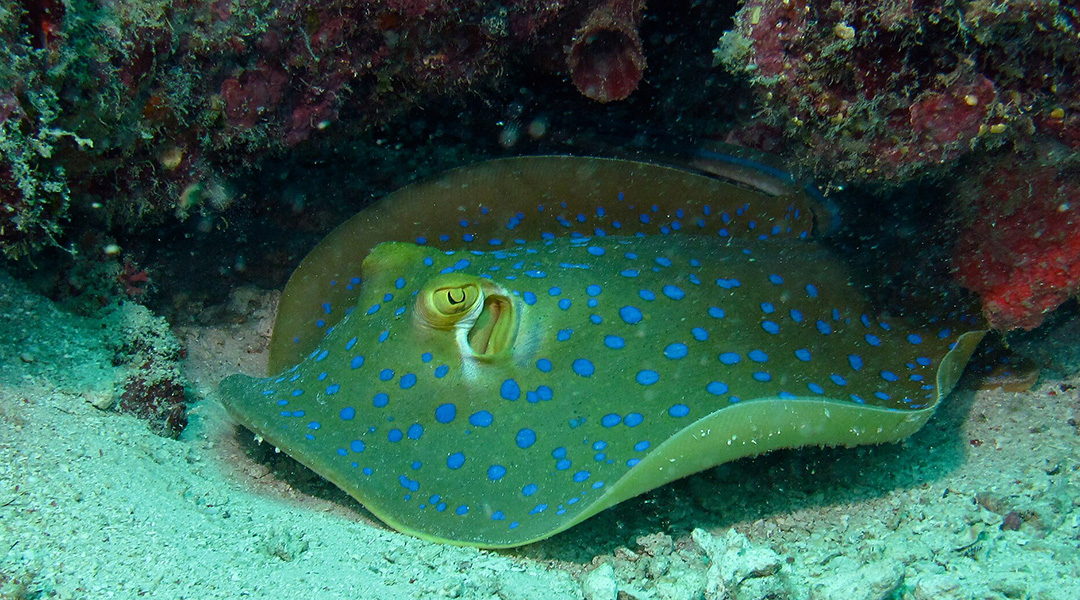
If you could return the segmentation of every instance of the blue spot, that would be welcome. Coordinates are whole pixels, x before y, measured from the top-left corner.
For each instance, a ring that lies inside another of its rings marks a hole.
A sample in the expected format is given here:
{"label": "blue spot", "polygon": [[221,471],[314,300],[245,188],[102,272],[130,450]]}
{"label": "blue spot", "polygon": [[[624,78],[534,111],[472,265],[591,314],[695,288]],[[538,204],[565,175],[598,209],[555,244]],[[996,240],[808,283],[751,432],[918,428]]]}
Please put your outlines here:
{"label": "blue spot", "polygon": [[639,413],[628,413],[623,419],[623,423],[628,427],[635,427],[639,425],[643,422],[643,416]]}
{"label": "blue spot", "polygon": [[522,489],[522,494],[525,496],[530,496],[534,494],[538,491],[538,486],[535,484],[526,484]]}
{"label": "blue spot", "polygon": [[628,269],[620,272],[620,275],[627,277],[636,277],[639,275],[639,271],[634,269]]}
{"label": "blue spot", "polygon": [[783,279],[781,276],[774,274],[769,274],[769,281],[775,285],[779,285],[783,283]]}
{"label": "blue spot", "polygon": [[708,314],[712,317],[718,319],[724,318],[726,314],[724,310],[718,307],[713,306],[708,309]]}
{"label": "blue spot", "polygon": [[635,378],[638,383],[645,386],[653,385],[659,381],[659,375],[656,371],[650,370],[642,370],[637,373]]}
{"label": "blue spot", "polygon": [[667,297],[673,300],[682,300],[685,296],[685,292],[680,288],[676,286],[672,285],[665,285],[662,289],[662,293]]}
{"label": "blue spot", "polygon": [[861,369],[863,365],[863,361],[859,355],[852,354],[848,356],[849,363],[852,369],[857,371]]}
{"label": "blue spot", "polygon": [[663,267],[672,267],[672,261],[665,257],[655,257],[655,262],[659,265]]}
{"label": "blue spot", "polygon": [[795,355],[800,361],[807,362],[811,360],[811,355],[810,351],[804,348],[799,348],[794,353]]}
{"label": "blue spot", "polygon": [[377,304],[373,304],[366,312],[366,315],[372,315],[379,311],[381,307],[380,303],[375,303]]}
{"label": "blue spot", "polygon": [[489,412],[485,410],[474,412],[469,418],[469,423],[477,427],[487,427],[491,425],[493,421],[493,415]]}
{"label": "blue spot", "polygon": [[526,449],[532,446],[536,441],[536,433],[531,429],[523,428],[516,434],[515,441],[519,448]]}
{"label": "blue spot", "polygon": [[504,466],[496,464],[488,468],[487,474],[489,479],[493,481],[498,481],[507,474],[507,470]]}
{"label": "blue spot", "polygon": [[[646,450],[651,446],[650,442],[644,440],[640,441],[634,445],[634,450],[638,452],[642,452]],[[684,406],[682,405],[675,405],[678,406]],[[673,409],[676,407],[672,407]]]}
{"label": "blue spot", "polygon": [[664,356],[669,359],[675,360],[685,358],[688,354],[688,348],[685,344],[679,343],[672,343],[665,348],[664,352]]}
{"label": "blue spot", "polygon": [[739,354],[731,352],[725,352],[719,355],[719,360],[722,364],[729,365],[733,365],[738,363],[742,360]]}
{"label": "blue spot", "polygon": [[817,320],[816,325],[819,332],[824,335],[829,335],[832,331],[831,326],[826,322],[822,320]]}
{"label": "blue spot", "polygon": [[405,286],[406,282],[404,278],[399,277],[395,281],[395,288],[397,289],[401,289]]}
{"label": "blue spot", "polygon": [[723,278],[716,279],[716,285],[724,289],[731,289],[741,287],[741,283],[738,279],[734,278],[727,279]]}
{"label": "blue spot", "polygon": [[692,335],[696,341],[704,341],[708,340],[709,336],[708,332],[702,328],[696,327],[691,330]]}
{"label": "blue spot", "polygon": [[502,384],[500,390],[500,396],[504,399],[511,401],[515,401],[520,398],[521,392],[519,385],[514,379],[506,379]]}
{"label": "blue spot", "polygon": [[384,393],[376,393],[373,398],[373,404],[376,408],[380,408],[384,407],[388,405],[389,399],[388,395]]}
{"label": "blue spot", "polygon": [[527,291],[523,293],[523,299],[526,304],[530,305],[534,305],[537,301],[536,295],[532,292]]}
{"label": "blue spot", "polygon": [[916,362],[920,365],[925,366],[929,366],[932,362],[930,358],[926,357],[917,357]]}
{"label": "blue spot", "polygon": [[565,447],[559,447],[554,449],[551,454],[553,458],[558,459],[563,459],[567,456],[567,451]]}
{"label": "blue spot", "polygon": [[356,412],[354,407],[346,407],[340,410],[339,417],[343,420],[352,420],[355,416]]}
{"label": "blue spot", "polygon": [[564,298],[559,300],[558,307],[564,311],[570,308],[572,303],[570,299]]}
{"label": "blue spot", "polygon": [[462,467],[465,461],[465,455],[461,452],[457,452],[448,456],[447,461],[447,467],[453,470],[458,469]]}
{"label": "blue spot", "polygon": [[887,381],[892,382],[896,382],[899,378],[895,373],[888,371],[881,371],[880,376]]}
{"label": "blue spot", "polygon": [[328,350],[321,350],[323,351],[319,352],[315,359],[316,362],[319,362],[325,359],[328,355]]}
{"label": "blue spot", "polygon": [[557,340],[561,342],[569,340],[573,332],[573,329],[562,329],[557,332]]}
{"label": "blue spot", "polygon": [[350,450],[355,453],[359,453],[364,451],[366,447],[365,443],[361,440],[354,440],[350,442]]}
{"label": "blue spot", "polygon": [[528,270],[523,273],[527,276],[533,278],[542,278],[546,277],[546,273],[542,271],[536,270]]}
{"label": "blue spot", "polygon": [[431,353],[430,352],[426,352],[421,355],[421,359],[423,363],[427,363],[431,361],[433,357]]}
{"label": "blue spot", "polygon": [[639,297],[646,301],[654,301],[656,297],[654,293],[649,290],[643,289],[638,292]]}
{"label": "blue spot", "polygon": [[594,324],[600,324],[603,322],[603,318],[599,315],[597,314],[593,314],[591,315],[590,316],[590,321]]}
{"label": "blue spot", "polygon": [[340,384],[332,384],[326,387],[325,393],[328,395],[332,395],[337,393],[340,389]]}
{"label": "blue spot", "polygon": [[417,378],[415,374],[411,373],[407,373],[401,377],[400,381],[400,385],[401,389],[408,389],[414,386],[417,382]]}
{"label": "blue spot", "polygon": [[768,333],[774,335],[778,334],[780,330],[780,326],[776,322],[769,320],[764,320],[761,325],[762,329]]}
{"label": "blue spot", "polygon": [[824,394],[824,390],[821,386],[816,383],[810,383],[806,386],[813,392],[819,394]]}
{"label": "blue spot", "polygon": [[446,424],[452,422],[456,417],[456,405],[448,402],[437,407],[435,411],[435,417],[438,422]]}
{"label": "blue spot", "polygon": [[789,314],[794,322],[799,323],[803,322],[803,315],[800,310],[795,309],[791,309]]}
{"label": "blue spot", "polygon": [[841,376],[836,374],[831,374],[830,378],[833,382],[835,384],[839,386],[847,386],[847,380]]}
{"label": "blue spot", "polygon": [[312,430],[316,430],[320,429],[321,425],[319,422],[310,422],[308,425],[308,429]]}
{"label": "blue spot", "polygon": [[542,385],[537,388],[536,392],[540,399],[546,401],[553,399],[553,391],[550,387]]}
{"label": "blue spot", "polygon": [[598,295],[602,292],[602,288],[599,285],[591,284],[586,288],[587,295],[594,297]]}
{"label": "blue spot", "polygon": [[329,303],[324,303],[321,305],[323,309],[325,314],[331,314],[332,310],[331,309],[331,304]]}
{"label": "blue spot", "polygon": [[595,370],[593,363],[587,359],[583,358],[578,358],[573,361],[572,366],[573,371],[580,376],[584,377],[588,377],[592,376]]}
{"label": "blue spot", "polygon": [[467,514],[470,508],[466,505],[459,505],[455,511],[456,514],[460,516]]}
{"label": "blue spot", "polygon": [[320,319],[316,321],[316,326],[320,328],[325,327],[326,323],[324,319]]}
{"label": "blue spot", "polygon": [[357,342],[357,338],[353,337],[346,343],[345,348],[347,350],[351,350]]}
{"label": "blue spot", "polygon": [[639,309],[633,306],[627,305],[620,308],[619,312],[620,316],[625,323],[632,325],[636,324],[642,321],[643,315]]}
{"label": "blue spot", "polygon": [[418,440],[422,436],[423,432],[423,428],[419,423],[415,423],[409,427],[406,433],[407,437],[411,440]]}
{"label": "blue spot", "polygon": [[591,246],[587,248],[587,252],[591,255],[596,256],[601,256],[605,254],[606,250],[601,247]]}
{"label": "blue spot", "polygon": [[391,380],[394,376],[394,371],[391,369],[382,369],[379,374],[379,379],[382,381],[387,381]]}
{"label": "blue spot", "polygon": [[296,389],[291,392],[291,396],[296,397],[300,396],[304,393],[302,389]]}
{"label": "blue spot", "polygon": [[683,404],[675,404],[668,409],[668,414],[672,417],[679,418],[686,417],[689,413],[689,407]]}
{"label": "blue spot", "polygon": [[907,338],[908,342],[914,345],[922,344],[922,337],[917,334],[908,334]]}
{"label": "blue spot", "polygon": [[715,395],[723,395],[729,391],[729,387],[722,382],[717,381],[713,381],[708,384],[706,388],[709,393]]}
{"label": "blue spot", "polygon": [[762,311],[767,314],[770,314],[776,311],[774,305],[768,302],[763,302],[760,306]]}
{"label": "blue spot", "polygon": [[750,351],[747,355],[752,361],[760,363],[766,363],[769,359],[768,354],[758,348],[754,350]]}
{"label": "blue spot", "polygon": [[753,373],[752,377],[757,381],[762,382],[766,382],[771,381],[771,376],[768,372],[762,371],[758,371]]}
{"label": "blue spot", "polygon": [[548,293],[551,296],[557,296],[561,294],[562,293],[561,289],[557,286],[552,286],[554,287],[549,288]]}
{"label": "blue spot", "polygon": [[622,421],[622,417],[617,414],[612,413],[603,416],[601,420],[602,426],[608,428],[613,427],[617,425]]}
{"label": "blue spot", "polygon": [[389,431],[387,437],[388,441],[396,443],[400,441],[403,437],[403,433],[398,429],[394,428]]}
{"label": "blue spot", "polygon": [[577,471],[573,476],[573,480],[578,483],[583,482],[589,479],[590,475],[589,471]]}
{"label": "blue spot", "polygon": [[875,347],[880,345],[880,338],[872,334],[865,334],[865,339],[870,345]]}
{"label": "blue spot", "polygon": [[573,463],[568,459],[562,459],[556,462],[555,468],[561,471],[569,469]]}
{"label": "blue spot", "polygon": [[621,349],[625,347],[625,340],[621,337],[613,335],[606,335],[604,341],[605,346],[611,349]]}
{"label": "blue spot", "polygon": [[553,366],[550,360],[545,358],[537,360],[536,364],[537,368],[542,372],[546,373],[552,370]]}
{"label": "blue spot", "polygon": [[816,287],[812,284],[807,284],[805,288],[809,297],[814,298],[818,297],[818,291]]}
{"label": "blue spot", "polygon": [[389,331],[387,330],[388,331],[383,331],[378,337],[378,342],[382,343],[383,342],[387,339],[389,335]]}

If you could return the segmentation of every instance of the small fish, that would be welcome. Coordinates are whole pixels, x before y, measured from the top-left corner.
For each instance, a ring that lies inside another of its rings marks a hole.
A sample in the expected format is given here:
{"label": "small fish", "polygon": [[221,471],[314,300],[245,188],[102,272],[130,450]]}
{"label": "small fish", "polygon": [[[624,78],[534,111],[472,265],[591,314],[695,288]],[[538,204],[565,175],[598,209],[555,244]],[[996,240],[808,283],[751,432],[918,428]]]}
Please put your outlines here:
{"label": "small fish", "polygon": [[854,445],[899,440],[920,428],[954,384],[983,332],[968,327],[926,326],[877,317],[842,263],[811,239],[814,209],[683,171],[632,161],[566,157],[530,157],[484,162],[396,192],[333,232],[303,262],[285,290],[272,343],[271,378],[231,376],[221,384],[222,401],[235,419],[353,496],[391,527],[422,538],[479,547],[513,547],[549,537],[623,500],[711,466],[780,448],[810,445]]}

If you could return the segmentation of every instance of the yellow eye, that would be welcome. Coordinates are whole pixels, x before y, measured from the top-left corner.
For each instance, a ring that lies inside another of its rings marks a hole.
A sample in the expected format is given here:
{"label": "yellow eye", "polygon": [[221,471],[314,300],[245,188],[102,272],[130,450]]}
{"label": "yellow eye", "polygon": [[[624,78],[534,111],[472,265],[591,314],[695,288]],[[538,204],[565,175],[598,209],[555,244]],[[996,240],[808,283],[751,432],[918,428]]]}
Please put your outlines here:
{"label": "yellow eye", "polygon": [[483,300],[483,293],[479,283],[457,274],[448,274],[437,277],[422,289],[416,300],[416,314],[422,323],[440,329],[450,329],[474,312]]}
{"label": "yellow eye", "polygon": [[477,285],[462,285],[464,286],[438,288],[432,295],[431,302],[436,311],[446,316],[454,316],[466,313],[475,305],[480,295],[480,291]]}

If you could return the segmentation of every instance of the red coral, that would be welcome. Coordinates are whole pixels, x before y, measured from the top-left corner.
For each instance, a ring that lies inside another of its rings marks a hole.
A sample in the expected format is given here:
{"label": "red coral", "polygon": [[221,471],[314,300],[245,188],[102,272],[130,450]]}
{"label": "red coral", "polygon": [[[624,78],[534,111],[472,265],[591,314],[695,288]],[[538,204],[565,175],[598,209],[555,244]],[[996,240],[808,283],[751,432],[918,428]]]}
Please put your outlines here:
{"label": "red coral", "polygon": [[999,329],[1032,329],[1041,324],[1047,314],[1080,290],[1080,178],[1066,176],[1053,167],[1028,165],[1015,167],[1004,161],[993,166],[981,180],[966,183],[960,195],[968,201],[969,222],[957,242],[952,259],[954,272],[960,284],[981,295],[985,315],[992,326]]}
{"label": "red coral", "polygon": [[964,148],[970,140],[976,137],[988,114],[989,107],[996,96],[993,83],[984,77],[977,76],[974,83],[967,85],[954,85],[944,93],[940,92],[930,92],[909,108],[910,123],[915,132],[937,145],[951,144]]}
{"label": "red coral", "polygon": [[255,70],[246,72],[238,78],[229,78],[222,83],[221,93],[226,105],[225,110],[230,124],[247,129],[254,127],[258,122],[277,110],[284,94],[284,89],[289,80],[288,76],[280,70],[263,63]]}
{"label": "red coral", "polygon": [[175,377],[155,375],[149,362],[136,373],[128,378],[123,385],[124,389],[116,409],[123,413],[129,414],[148,421],[153,432],[159,435],[175,438],[181,433],[188,423],[184,387]]}
{"label": "red coral", "polygon": [[646,66],[641,42],[638,32],[645,0],[606,0],[588,14],[581,26],[575,33],[568,52],[567,63],[573,83],[584,96],[600,102],[607,102],[625,99],[637,88]]}

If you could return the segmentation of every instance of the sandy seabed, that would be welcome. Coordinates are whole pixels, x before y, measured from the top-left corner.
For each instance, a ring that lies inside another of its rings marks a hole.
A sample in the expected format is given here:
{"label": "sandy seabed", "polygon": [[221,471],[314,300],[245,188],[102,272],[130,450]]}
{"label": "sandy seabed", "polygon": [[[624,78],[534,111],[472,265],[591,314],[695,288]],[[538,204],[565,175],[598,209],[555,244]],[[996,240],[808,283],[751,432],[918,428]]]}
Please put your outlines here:
{"label": "sandy seabed", "polygon": [[[215,385],[230,372],[260,373],[276,295],[241,289],[223,312],[239,318],[174,328],[189,357],[182,364],[193,395],[189,426],[177,441],[153,435],[145,422],[109,409],[130,367],[117,359],[117,336],[164,326],[145,309],[132,305],[107,317],[80,317],[61,310],[0,272],[0,598],[254,598],[387,599],[404,598],[649,600],[654,599],[1062,599],[1080,599],[1080,381],[1046,376],[1029,392],[959,389],[941,407],[928,426],[904,443],[872,448],[791,450],[724,465],[628,501],[555,538],[517,550],[493,552],[428,543],[386,529],[351,499],[234,425],[215,401]],[[140,321],[121,334],[114,330],[118,318]]]}

